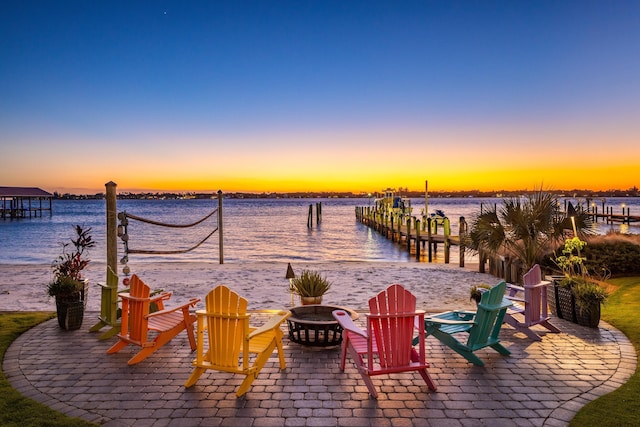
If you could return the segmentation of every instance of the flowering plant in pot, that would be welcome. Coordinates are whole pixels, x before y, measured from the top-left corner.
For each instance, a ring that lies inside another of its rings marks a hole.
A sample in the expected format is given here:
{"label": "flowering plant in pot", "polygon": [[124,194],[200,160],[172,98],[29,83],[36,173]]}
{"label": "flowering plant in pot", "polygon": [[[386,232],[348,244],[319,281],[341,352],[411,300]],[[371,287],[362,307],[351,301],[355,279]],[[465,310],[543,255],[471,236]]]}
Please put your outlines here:
{"label": "flowering plant in pot", "polygon": [[95,246],[90,227],[86,228],[76,224],[75,229],[75,236],[65,243],[61,243],[62,252],[52,263],[53,280],[47,286],[48,296],[55,297],[59,326],[65,329],[78,329],[82,323],[88,288],[88,284],[83,275],[83,271],[91,261],[87,258],[87,251]]}
{"label": "flowering plant in pot", "polygon": [[608,292],[599,282],[606,280],[609,276],[605,270],[599,279],[593,278],[585,265],[586,258],[581,256],[580,251],[588,244],[577,237],[566,240],[561,255],[554,258],[554,262],[562,272],[563,278],[557,282],[560,314],[563,319],[575,322],[584,326],[597,327],[600,319],[600,312],[601,304],[606,303]]}
{"label": "flowering plant in pot", "polygon": [[329,290],[332,285],[328,280],[317,271],[307,270],[303,270],[300,275],[291,279],[291,288],[292,292],[300,296],[302,304],[320,304],[322,301],[322,296]]}

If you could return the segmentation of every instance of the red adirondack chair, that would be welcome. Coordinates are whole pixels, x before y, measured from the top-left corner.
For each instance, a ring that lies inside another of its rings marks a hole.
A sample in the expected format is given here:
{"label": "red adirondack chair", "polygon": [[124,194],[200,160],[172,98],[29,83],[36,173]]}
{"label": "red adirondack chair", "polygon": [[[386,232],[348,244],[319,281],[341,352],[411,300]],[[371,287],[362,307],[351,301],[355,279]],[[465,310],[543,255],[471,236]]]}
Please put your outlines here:
{"label": "red adirondack chair", "polygon": [[[135,273],[131,278],[129,292],[119,294],[122,301],[121,331],[118,335],[119,341],[108,350],[107,354],[116,353],[130,344],[141,346],[140,351],[128,361],[128,365],[139,363],[167,343],[174,337],[183,330],[187,331],[192,351],[196,349],[196,344],[193,325],[196,319],[195,314],[190,314],[189,309],[199,302],[200,298],[193,298],[188,302],[177,307],[165,309],[163,302],[171,298],[171,292],[164,292],[154,296],[150,296],[151,290]],[[158,311],[150,313],[150,303],[157,303]],[[150,331],[155,331],[155,337],[150,340]]]}
{"label": "red adirondack chair", "polygon": [[[429,366],[426,360],[424,321],[424,311],[416,309],[416,297],[396,283],[369,300],[370,313],[366,315],[366,330],[359,328],[345,310],[334,310],[332,314],[344,330],[340,367],[344,372],[347,352],[350,354],[372,397],[377,399],[377,392],[371,378],[375,375],[390,374],[411,371],[417,371],[426,383],[430,390],[436,390],[436,386],[426,370]],[[418,333],[417,351],[412,342],[416,329]]]}

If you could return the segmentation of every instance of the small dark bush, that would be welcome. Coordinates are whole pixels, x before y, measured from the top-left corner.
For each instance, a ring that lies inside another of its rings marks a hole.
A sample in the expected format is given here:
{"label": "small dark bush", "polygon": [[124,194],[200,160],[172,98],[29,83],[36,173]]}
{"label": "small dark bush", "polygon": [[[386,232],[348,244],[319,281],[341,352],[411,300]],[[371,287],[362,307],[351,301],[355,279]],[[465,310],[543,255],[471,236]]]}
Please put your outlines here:
{"label": "small dark bush", "polygon": [[[621,241],[614,241],[592,242],[587,244],[580,255],[586,258],[585,265],[592,276],[597,278],[604,275],[601,273],[607,272],[613,277],[633,276],[640,275],[640,245],[627,241],[619,240]],[[553,261],[554,255],[551,254],[540,263],[546,272],[551,272],[559,270]],[[562,248],[558,248],[555,253],[561,253]]]}
{"label": "small dark bush", "polygon": [[618,241],[614,242],[606,242],[589,244],[584,248],[583,255],[586,259],[586,264],[589,270],[597,276],[603,269],[609,271],[613,277],[630,276],[640,274],[640,245],[624,241]]}

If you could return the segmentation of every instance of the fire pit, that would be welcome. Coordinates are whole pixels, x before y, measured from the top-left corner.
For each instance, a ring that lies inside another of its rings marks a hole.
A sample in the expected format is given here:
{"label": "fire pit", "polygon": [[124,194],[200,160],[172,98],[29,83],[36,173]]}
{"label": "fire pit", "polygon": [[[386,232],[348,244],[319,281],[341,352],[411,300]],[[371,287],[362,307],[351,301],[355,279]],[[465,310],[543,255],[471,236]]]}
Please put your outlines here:
{"label": "fire pit", "polygon": [[318,346],[323,347],[339,345],[342,341],[342,329],[332,315],[333,310],[344,310],[349,313],[350,317],[354,320],[358,318],[358,314],[354,311],[344,307],[315,304],[295,307],[290,310],[292,314],[287,320],[289,332],[289,339],[296,343],[309,346]]}

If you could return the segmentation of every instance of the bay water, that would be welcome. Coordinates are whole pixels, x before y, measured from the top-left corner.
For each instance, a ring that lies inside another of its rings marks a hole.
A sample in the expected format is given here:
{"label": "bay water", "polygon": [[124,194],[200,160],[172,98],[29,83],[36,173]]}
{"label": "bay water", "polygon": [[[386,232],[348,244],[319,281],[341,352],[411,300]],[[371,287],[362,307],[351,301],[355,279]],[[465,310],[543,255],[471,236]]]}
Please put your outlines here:
{"label": "bay water", "polygon": [[[129,254],[129,260],[137,262],[218,262],[220,254],[220,230],[222,234],[223,259],[225,263],[264,262],[391,261],[416,261],[403,245],[392,242],[356,220],[355,208],[371,206],[374,200],[366,198],[328,198],[318,199],[266,198],[262,199],[223,199],[222,227],[215,221],[216,215],[195,227],[185,228],[155,227],[128,220],[129,249],[159,252],[152,254]],[[42,217],[19,219],[0,219],[0,264],[50,264],[61,252],[61,242],[68,242],[73,235],[75,225],[90,227],[96,244],[89,255],[92,260],[106,261],[106,200],[53,200],[53,214],[45,212]],[[217,206],[217,199],[123,199],[117,201],[117,210],[159,222],[176,225],[192,224],[210,214]],[[445,212],[452,222],[452,234],[457,235],[460,216],[470,221],[480,210],[502,202],[502,198],[429,198],[429,213],[439,209]],[[640,198],[607,198],[606,205],[612,207],[615,213],[622,213],[622,205],[630,208],[631,215],[640,215]],[[640,234],[640,224],[607,224],[599,222],[596,231],[601,234],[611,231]],[[413,215],[419,215],[424,207],[424,199],[412,199]],[[124,256],[124,243],[118,239],[118,257]],[[444,254],[440,252],[435,255],[434,262],[442,262]],[[310,206],[313,214],[313,223],[308,227],[308,218]],[[457,249],[452,251],[451,263],[457,262]],[[317,222],[317,205],[321,206],[321,222]],[[171,253],[194,247],[198,248],[185,253]],[[216,227],[218,231],[198,246]]]}

